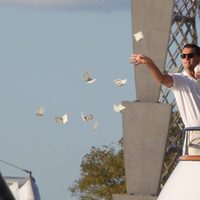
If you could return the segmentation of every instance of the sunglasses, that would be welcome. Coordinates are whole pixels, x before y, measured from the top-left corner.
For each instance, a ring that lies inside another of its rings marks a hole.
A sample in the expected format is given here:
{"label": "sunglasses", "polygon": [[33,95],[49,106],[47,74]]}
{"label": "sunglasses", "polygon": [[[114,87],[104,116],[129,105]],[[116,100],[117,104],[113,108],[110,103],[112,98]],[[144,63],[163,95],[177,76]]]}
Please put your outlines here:
{"label": "sunglasses", "polygon": [[181,54],[181,58],[184,59],[187,57],[189,59],[193,58],[196,54],[197,53],[189,53],[187,54]]}

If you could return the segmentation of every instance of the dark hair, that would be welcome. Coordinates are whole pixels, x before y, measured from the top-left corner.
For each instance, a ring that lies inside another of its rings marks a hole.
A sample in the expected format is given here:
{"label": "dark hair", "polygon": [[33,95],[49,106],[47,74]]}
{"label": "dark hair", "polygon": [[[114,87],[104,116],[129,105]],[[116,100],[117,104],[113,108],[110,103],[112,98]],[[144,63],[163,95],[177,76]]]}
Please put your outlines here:
{"label": "dark hair", "polygon": [[183,49],[186,48],[192,48],[196,50],[196,53],[199,57],[200,55],[200,47],[197,45],[193,43],[187,43],[189,44],[185,44],[183,48]]}

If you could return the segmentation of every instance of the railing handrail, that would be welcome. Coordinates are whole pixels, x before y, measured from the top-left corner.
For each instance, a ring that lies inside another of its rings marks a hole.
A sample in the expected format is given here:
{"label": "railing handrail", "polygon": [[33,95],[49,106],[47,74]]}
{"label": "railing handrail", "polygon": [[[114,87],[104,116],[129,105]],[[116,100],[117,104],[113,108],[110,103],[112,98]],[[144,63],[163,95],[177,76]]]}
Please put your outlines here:
{"label": "railing handrail", "polygon": [[196,131],[200,130],[200,126],[195,126],[197,127],[188,127],[183,130],[184,132],[189,131]]}

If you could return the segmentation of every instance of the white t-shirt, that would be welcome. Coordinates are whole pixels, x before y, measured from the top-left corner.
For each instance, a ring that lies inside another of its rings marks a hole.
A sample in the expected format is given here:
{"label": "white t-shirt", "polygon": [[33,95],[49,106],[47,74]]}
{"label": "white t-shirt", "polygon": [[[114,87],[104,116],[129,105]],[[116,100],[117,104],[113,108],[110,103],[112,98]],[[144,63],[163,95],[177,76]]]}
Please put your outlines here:
{"label": "white t-shirt", "polygon": [[173,79],[173,86],[171,89],[175,97],[178,108],[185,127],[195,127],[200,126],[200,84],[192,77],[191,77],[184,71],[185,72],[172,74],[171,75]]}

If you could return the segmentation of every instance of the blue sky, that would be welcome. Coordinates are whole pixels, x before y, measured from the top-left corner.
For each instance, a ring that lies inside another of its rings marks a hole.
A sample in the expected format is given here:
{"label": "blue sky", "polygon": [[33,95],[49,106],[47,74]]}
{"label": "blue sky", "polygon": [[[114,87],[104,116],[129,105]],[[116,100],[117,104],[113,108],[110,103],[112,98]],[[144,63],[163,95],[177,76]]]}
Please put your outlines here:
{"label": "blue sky", "polygon": [[[112,106],[124,100],[135,100],[133,69],[129,62],[128,58],[132,52],[130,0],[108,1],[88,1],[82,1],[66,1],[59,1],[53,6],[43,1],[43,5],[33,5],[30,0],[28,5],[24,5],[24,1],[5,1],[1,1],[0,12],[1,35],[0,40],[0,58],[1,73],[0,77],[1,97],[1,111],[0,115],[1,121],[0,159],[25,169],[31,170],[38,184],[42,199],[55,200],[67,200],[72,199],[67,188],[79,177],[80,167],[83,156],[89,152],[92,146],[100,147],[118,141],[122,136],[121,114],[113,111]],[[24,172],[4,164],[0,163],[1,171],[4,176],[27,176]],[[68,114],[69,122],[63,126],[55,123],[54,116]],[[83,74],[86,70],[97,80],[95,83],[88,85],[83,82]],[[83,123],[80,112],[94,114],[94,121]],[[123,87],[119,88],[114,85],[113,80],[119,78],[127,78],[127,84]],[[40,106],[45,106],[45,116],[41,118],[35,116],[35,109]],[[95,119],[99,125],[95,132],[91,131]],[[52,3],[56,1],[47,1]]]}
{"label": "blue sky", "polygon": [[[1,72],[0,79],[1,97],[0,116],[1,122],[0,159],[25,169],[31,170],[37,182],[42,200],[68,200],[72,199],[67,188],[72,185],[75,180],[79,178],[80,166],[83,156],[89,152],[92,146],[99,147],[117,142],[122,136],[122,125],[121,114],[112,111],[113,104],[118,104],[122,101],[135,101],[134,70],[128,59],[132,51],[131,13],[129,0],[52,0],[31,0],[27,1],[23,0],[0,0],[0,21],[1,27],[0,36],[0,60]],[[24,172],[4,164],[0,163],[1,171],[4,176],[27,176]],[[56,124],[54,119],[55,115],[63,115],[68,113],[69,121],[66,125]],[[97,80],[95,83],[88,85],[83,82],[83,74],[86,70]],[[83,123],[80,112],[94,114],[94,121]],[[128,83],[120,89],[114,85],[113,80],[119,78],[126,78]],[[45,106],[45,116],[41,118],[35,116],[35,109],[40,106]],[[95,119],[99,125],[95,132],[91,131]]]}

